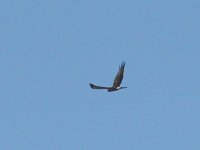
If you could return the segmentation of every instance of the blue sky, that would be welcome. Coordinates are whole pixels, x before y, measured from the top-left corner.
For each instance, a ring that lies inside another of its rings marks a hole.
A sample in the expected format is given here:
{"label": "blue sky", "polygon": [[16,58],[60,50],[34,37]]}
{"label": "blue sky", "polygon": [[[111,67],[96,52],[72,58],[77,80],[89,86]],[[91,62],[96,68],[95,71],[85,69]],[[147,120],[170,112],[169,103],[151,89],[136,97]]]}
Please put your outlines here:
{"label": "blue sky", "polygon": [[[32,1],[22,0],[1,0],[0,5],[0,86],[0,149],[9,150],[102,150],[162,150],[195,150],[200,149],[200,91],[200,27],[200,2],[196,0],[185,1],[181,0],[156,1],[112,0],[56,0],[36,0]],[[89,86],[90,82],[100,85],[110,86],[122,61],[126,61],[125,75],[122,85],[129,88],[115,92],[109,93],[103,90],[92,90]]]}

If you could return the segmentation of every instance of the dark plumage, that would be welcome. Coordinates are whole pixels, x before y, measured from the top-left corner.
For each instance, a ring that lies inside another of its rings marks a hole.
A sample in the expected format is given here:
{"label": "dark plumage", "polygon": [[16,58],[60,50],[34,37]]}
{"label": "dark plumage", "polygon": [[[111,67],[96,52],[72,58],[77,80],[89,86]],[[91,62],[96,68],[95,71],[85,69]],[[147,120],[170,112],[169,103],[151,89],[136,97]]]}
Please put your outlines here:
{"label": "dark plumage", "polygon": [[125,62],[123,62],[122,62],[120,67],[119,65],[119,70],[116,76],[115,77],[112,87],[108,87],[98,86],[90,83],[90,87],[93,89],[107,89],[109,93],[110,92],[115,91],[121,89],[126,88],[128,87],[120,87],[123,77],[125,65]]}

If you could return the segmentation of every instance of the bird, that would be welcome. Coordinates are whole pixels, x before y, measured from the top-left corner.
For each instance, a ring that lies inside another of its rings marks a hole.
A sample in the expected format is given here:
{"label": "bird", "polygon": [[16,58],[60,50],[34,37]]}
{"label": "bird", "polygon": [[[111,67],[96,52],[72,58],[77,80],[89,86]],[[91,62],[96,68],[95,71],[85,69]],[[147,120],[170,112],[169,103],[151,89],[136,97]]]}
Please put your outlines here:
{"label": "bird", "polygon": [[125,64],[127,64],[123,61],[119,67],[119,69],[117,75],[116,75],[112,86],[110,87],[98,86],[94,84],[91,83],[89,84],[92,89],[107,89],[108,92],[111,92],[126,88],[128,87],[120,87],[121,83],[123,79]]}

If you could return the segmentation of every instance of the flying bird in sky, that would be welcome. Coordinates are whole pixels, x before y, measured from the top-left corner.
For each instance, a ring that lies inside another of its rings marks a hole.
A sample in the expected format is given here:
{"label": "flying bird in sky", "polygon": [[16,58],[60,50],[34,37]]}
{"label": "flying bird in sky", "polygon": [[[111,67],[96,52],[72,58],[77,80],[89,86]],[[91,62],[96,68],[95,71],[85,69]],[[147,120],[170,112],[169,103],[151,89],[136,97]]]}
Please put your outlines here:
{"label": "flying bird in sky", "polygon": [[126,88],[128,87],[120,87],[121,82],[122,82],[124,71],[125,66],[125,62],[123,62],[122,62],[120,67],[119,65],[119,70],[116,76],[115,77],[112,87],[108,87],[98,86],[90,83],[90,87],[93,89],[107,89],[108,91],[109,92],[116,91],[120,89]]}

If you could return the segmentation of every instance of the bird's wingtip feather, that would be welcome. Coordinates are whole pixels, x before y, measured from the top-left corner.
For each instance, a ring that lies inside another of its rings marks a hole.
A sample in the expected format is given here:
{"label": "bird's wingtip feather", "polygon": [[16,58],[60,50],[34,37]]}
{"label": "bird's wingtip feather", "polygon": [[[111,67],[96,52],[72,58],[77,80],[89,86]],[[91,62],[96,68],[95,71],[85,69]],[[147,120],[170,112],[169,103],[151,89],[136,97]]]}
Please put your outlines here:
{"label": "bird's wingtip feather", "polygon": [[91,88],[94,88],[94,84],[90,83],[89,84]]}
{"label": "bird's wingtip feather", "polygon": [[122,61],[121,66],[125,66],[126,62],[124,61]]}

